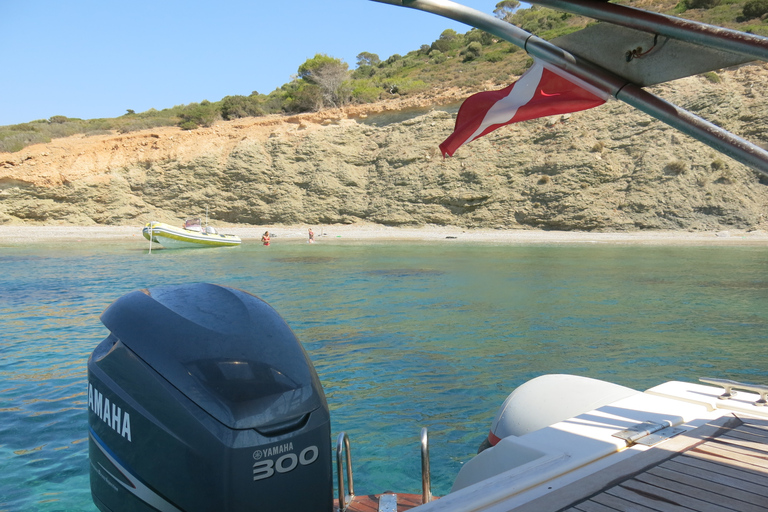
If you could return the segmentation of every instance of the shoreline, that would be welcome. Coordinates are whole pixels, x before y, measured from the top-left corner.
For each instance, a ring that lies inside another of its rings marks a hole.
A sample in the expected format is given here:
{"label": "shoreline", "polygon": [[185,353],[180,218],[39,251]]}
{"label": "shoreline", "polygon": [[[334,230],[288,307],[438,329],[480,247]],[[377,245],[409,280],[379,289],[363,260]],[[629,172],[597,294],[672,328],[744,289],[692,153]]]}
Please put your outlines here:
{"label": "shoreline", "polygon": [[[361,225],[279,226],[254,227],[250,226],[233,226],[220,228],[220,232],[236,234],[246,243],[258,243],[264,231],[269,230],[272,235],[273,244],[283,241],[306,241],[308,228],[313,228],[317,243],[332,242],[378,241],[385,242],[412,241],[442,241],[446,243],[546,244],[555,243],[592,243],[658,245],[768,245],[768,232],[760,230],[756,231],[732,230],[704,232],[670,231],[600,232],[553,231],[512,229],[474,229],[454,227],[434,226],[415,228],[360,224]],[[53,226],[27,225],[0,226],[0,245],[23,245],[28,243],[77,242],[96,240],[143,241],[141,232],[142,226],[82,226],[60,225]]]}

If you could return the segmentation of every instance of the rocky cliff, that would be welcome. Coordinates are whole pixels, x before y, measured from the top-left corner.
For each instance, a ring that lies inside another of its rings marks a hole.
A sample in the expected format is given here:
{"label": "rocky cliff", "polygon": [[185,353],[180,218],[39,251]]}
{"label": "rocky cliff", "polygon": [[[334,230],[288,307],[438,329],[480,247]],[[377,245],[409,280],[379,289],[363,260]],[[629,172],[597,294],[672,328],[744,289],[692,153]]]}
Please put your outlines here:
{"label": "rocky cliff", "polygon": [[[259,225],[355,223],[363,221],[395,226],[435,224],[466,227],[594,230],[681,229],[685,230],[768,229],[764,214],[768,205],[768,184],[757,173],[620,102],[612,101],[589,111],[510,125],[459,149],[455,157],[443,160],[436,146],[452,132],[458,100],[467,93],[458,90],[452,95],[291,116],[240,119],[193,131],[166,128],[134,133],[60,139],[15,153],[0,153],[0,223],[95,224],[128,225],[154,220],[171,222],[209,210],[218,222]],[[720,81],[695,76],[653,88],[653,92],[753,142],[768,146],[768,66],[762,63],[718,72]]]}

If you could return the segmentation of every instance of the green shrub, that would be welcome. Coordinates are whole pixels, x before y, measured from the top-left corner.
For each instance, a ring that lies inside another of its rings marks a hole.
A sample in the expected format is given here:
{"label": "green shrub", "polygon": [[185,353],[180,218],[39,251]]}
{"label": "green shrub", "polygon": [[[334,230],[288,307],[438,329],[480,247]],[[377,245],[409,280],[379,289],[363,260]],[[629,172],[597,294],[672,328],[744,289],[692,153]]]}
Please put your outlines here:
{"label": "green shrub", "polygon": [[[42,131],[40,127],[41,123],[21,123],[23,124],[12,125],[2,128],[15,132],[37,132]],[[5,132],[0,132],[0,137],[1,139]]]}
{"label": "green shrub", "polygon": [[478,42],[472,42],[460,53],[464,56],[463,61],[466,62],[472,61],[481,56],[482,52],[482,45]]}
{"label": "green shrub", "polygon": [[751,0],[746,2],[743,8],[742,14],[746,20],[755,18],[759,18],[768,13],[768,0]]}
{"label": "green shrub", "polygon": [[496,4],[496,8],[494,11],[494,15],[498,18],[507,21],[513,16],[515,12],[520,6],[520,2],[516,0],[503,0]]}
{"label": "green shrub", "polygon": [[377,72],[377,68],[369,65],[361,65],[352,72],[351,77],[354,79],[366,79],[374,76]]}
{"label": "green shrub", "polygon": [[490,33],[474,28],[469,31],[464,37],[466,43],[478,42],[484,46],[488,46],[494,44],[495,40],[494,36]]}
{"label": "green shrub", "polygon": [[715,72],[714,71],[710,71],[703,74],[704,78],[708,80],[709,82],[714,83],[720,83],[721,79],[719,75]]}
{"label": "green shrub", "polygon": [[222,99],[220,103],[221,115],[225,120],[229,120],[246,117],[253,117],[263,115],[263,111],[258,104],[258,97],[251,96],[249,97],[239,95],[237,96],[228,96]]}
{"label": "green shrub", "polygon": [[33,144],[50,142],[51,138],[42,133],[36,132],[26,132],[4,131],[0,133],[0,152],[14,152],[19,151],[25,147]]}
{"label": "green shrub", "polygon": [[446,61],[447,60],[447,56],[438,50],[432,50],[429,54],[430,58],[430,62],[433,64],[440,64]]}
{"label": "green shrub", "polygon": [[323,101],[322,92],[319,86],[305,83],[300,85],[297,89],[288,94],[284,107],[289,112],[304,112],[313,111],[321,108]]}
{"label": "green shrub", "polygon": [[760,24],[757,24],[742,26],[741,30],[746,33],[758,35],[768,37],[768,23],[764,23]]}
{"label": "green shrub", "polygon": [[68,121],[52,123],[45,131],[48,136],[52,138],[57,138],[66,137],[84,132],[85,123],[79,120],[75,121],[69,120]]}
{"label": "green shrub", "polygon": [[338,59],[325,54],[317,54],[312,58],[307,60],[298,67],[298,77],[311,83],[315,83],[315,74],[322,68],[329,66],[336,66],[343,65],[346,69],[347,65]]}
{"label": "green shrub", "polygon": [[451,29],[447,29],[442,32],[438,40],[434,41],[431,46],[432,50],[438,50],[444,53],[461,48],[464,44],[464,36]]}
{"label": "green shrub", "polygon": [[380,65],[381,61],[380,57],[376,54],[368,52],[362,52],[356,56],[357,60],[357,66],[369,66],[374,67]]}
{"label": "green shrub", "polygon": [[543,32],[563,27],[566,25],[565,21],[573,16],[567,13],[563,13],[555,10],[538,6],[533,6],[527,9],[519,9],[511,16],[509,21],[513,24],[525,30],[534,34],[539,35]]}
{"label": "green shrub", "polygon": [[421,80],[407,80],[400,80],[383,84],[384,88],[391,94],[395,94],[406,95],[421,92],[430,86]]}
{"label": "green shrub", "polygon": [[710,9],[720,4],[721,0],[684,0],[685,5],[686,9]]}
{"label": "green shrub", "polygon": [[355,81],[353,85],[352,94],[353,100],[358,103],[369,103],[377,101],[380,97],[382,89],[374,84],[370,81]]}
{"label": "green shrub", "polygon": [[484,57],[486,61],[493,63],[499,62],[503,61],[507,54],[506,52],[500,51],[491,52],[487,53]]}
{"label": "green shrub", "polygon": [[194,103],[187,106],[180,114],[180,127],[188,126],[188,123],[193,123],[197,126],[211,127],[221,116],[220,109],[214,104],[204,99],[199,105]]}
{"label": "green shrub", "polygon": [[119,133],[126,133],[148,129],[164,126],[173,126],[178,124],[179,119],[175,117],[149,117],[147,118],[133,119],[126,121],[120,123],[116,128]]}
{"label": "green shrub", "polygon": [[281,87],[272,92],[266,96],[259,96],[258,101],[260,108],[267,114],[283,112],[285,109],[286,100],[287,96],[285,92]]}
{"label": "green shrub", "polygon": [[578,31],[583,28],[579,26],[571,26],[565,25],[563,26],[558,26],[552,29],[548,30],[542,30],[539,35],[542,38],[546,40],[550,40],[567,35],[574,32]]}

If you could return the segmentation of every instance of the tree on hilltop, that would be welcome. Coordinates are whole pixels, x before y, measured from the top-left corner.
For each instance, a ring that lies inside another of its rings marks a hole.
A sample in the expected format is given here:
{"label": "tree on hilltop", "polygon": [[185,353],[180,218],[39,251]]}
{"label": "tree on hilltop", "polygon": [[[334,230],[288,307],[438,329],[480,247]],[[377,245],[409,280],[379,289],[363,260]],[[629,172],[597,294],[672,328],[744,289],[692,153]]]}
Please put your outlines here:
{"label": "tree on hilltop", "polygon": [[378,66],[381,62],[381,61],[378,55],[373,53],[367,52],[362,52],[356,56],[357,60],[357,67],[366,66],[372,66],[370,67]]}
{"label": "tree on hilltop", "polygon": [[[306,83],[299,88],[310,96],[320,100],[320,104],[315,106],[316,110],[327,106],[336,107],[343,105],[349,102],[350,93],[348,64],[339,59],[334,58],[324,54],[316,54],[313,58],[306,60],[298,69],[298,78]],[[313,86],[319,89],[319,96],[311,90]]]}
{"label": "tree on hilltop", "polygon": [[511,17],[520,6],[520,2],[517,0],[503,0],[497,4],[493,14],[498,18],[507,21],[509,17]]}

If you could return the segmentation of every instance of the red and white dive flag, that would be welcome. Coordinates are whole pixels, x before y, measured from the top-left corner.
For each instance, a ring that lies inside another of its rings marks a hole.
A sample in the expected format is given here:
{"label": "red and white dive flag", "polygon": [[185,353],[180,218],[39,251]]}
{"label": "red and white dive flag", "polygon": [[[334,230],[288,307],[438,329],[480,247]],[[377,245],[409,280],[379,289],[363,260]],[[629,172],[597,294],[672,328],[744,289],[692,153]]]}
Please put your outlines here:
{"label": "red and white dive flag", "polygon": [[519,80],[504,89],[478,93],[467,98],[459,109],[453,134],[439,146],[444,156],[451,156],[462,145],[491,132],[504,125],[536,118],[585,110],[602,104],[608,99],[608,95],[596,90],[590,91],[570,80],[553,71],[535,59],[533,66],[527,70]]}

